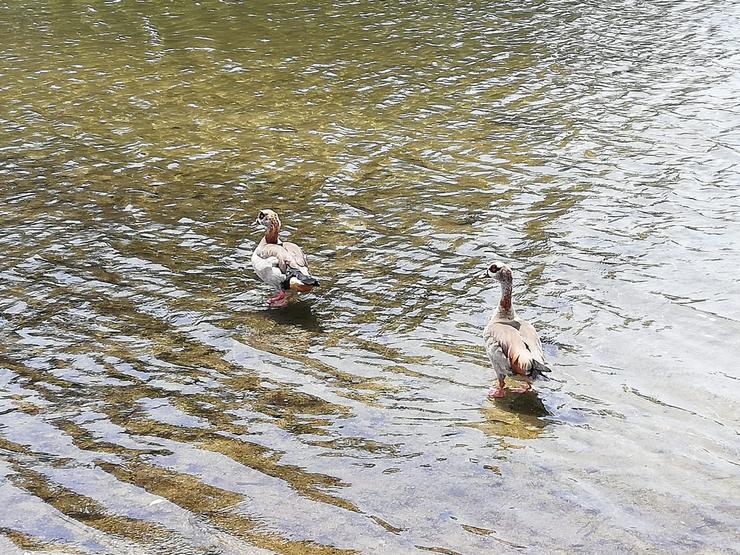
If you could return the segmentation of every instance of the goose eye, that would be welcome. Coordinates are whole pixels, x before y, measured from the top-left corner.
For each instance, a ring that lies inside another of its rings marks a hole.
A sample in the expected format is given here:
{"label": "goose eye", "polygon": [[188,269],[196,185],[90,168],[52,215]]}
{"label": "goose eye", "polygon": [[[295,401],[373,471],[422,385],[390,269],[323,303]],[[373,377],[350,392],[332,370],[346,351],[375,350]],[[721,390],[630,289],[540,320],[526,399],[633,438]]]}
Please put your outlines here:
{"label": "goose eye", "polygon": [[263,219],[265,216],[264,212],[260,211],[258,215],[259,220],[260,219]]}
{"label": "goose eye", "polygon": [[492,273],[496,273],[499,269],[497,265],[494,264],[489,267],[489,271]]}

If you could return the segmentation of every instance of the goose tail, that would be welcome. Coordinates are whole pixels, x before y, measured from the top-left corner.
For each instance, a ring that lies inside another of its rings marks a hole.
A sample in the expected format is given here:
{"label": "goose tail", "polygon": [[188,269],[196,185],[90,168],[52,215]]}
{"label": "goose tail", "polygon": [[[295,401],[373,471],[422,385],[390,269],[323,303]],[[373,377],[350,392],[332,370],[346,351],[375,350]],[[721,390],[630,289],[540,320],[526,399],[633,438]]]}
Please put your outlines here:
{"label": "goose tail", "polygon": [[529,374],[532,379],[539,379],[545,381],[551,379],[545,374],[551,372],[551,369],[542,363],[533,359],[532,362]]}
{"label": "goose tail", "polygon": [[282,288],[286,290],[295,290],[303,292],[306,292],[311,289],[320,285],[319,281],[315,278],[294,268],[288,268],[286,274],[286,278],[281,284]]}

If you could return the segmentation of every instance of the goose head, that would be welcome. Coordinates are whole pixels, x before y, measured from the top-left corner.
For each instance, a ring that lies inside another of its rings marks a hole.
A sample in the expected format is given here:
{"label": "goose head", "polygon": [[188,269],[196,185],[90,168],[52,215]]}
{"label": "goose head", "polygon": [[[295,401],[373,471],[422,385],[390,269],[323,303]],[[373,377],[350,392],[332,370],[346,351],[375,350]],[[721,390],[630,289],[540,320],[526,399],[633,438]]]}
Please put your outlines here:
{"label": "goose head", "polygon": [[268,231],[272,230],[279,231],[281,226],[281,222],[276,212],[270,209],[264,209],[259,211],[258,215],[254,222],[254,224],[259,226]]}
{"label": "goose head", "polygon": [[511,284],[512,280],[512,272],[509,266],[501,262],[496,261],[490,264],[485,273],[485,277],[494,279],[503,284]]}

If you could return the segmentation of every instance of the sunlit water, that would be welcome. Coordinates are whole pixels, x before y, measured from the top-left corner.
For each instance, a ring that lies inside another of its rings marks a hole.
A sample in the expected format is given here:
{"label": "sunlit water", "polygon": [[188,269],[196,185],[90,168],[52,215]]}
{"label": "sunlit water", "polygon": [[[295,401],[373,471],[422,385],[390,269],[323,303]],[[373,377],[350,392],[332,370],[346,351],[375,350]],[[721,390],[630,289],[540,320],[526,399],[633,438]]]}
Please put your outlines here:
{"label": "sunlit water", "polygon": [[[0,2],[0,385],[0,551],[15,552],[171,554],[314,553],[730,553],[740,549],[738,398],[740,393],[740,7],[736,2],[680,2],[287,3],[239,2]],[[493,378],[479,335],[499,292],[478,274],[494,258],[506,259],[515,270],[515,304],[540,330],[555,380],[496,404],[485,399]],[[285,310],[266,310],[269,289],[257,281],[247,262],[258,236],[249,226],[259,208],[277,209],[291,238],[304,245],[322,288]]]}

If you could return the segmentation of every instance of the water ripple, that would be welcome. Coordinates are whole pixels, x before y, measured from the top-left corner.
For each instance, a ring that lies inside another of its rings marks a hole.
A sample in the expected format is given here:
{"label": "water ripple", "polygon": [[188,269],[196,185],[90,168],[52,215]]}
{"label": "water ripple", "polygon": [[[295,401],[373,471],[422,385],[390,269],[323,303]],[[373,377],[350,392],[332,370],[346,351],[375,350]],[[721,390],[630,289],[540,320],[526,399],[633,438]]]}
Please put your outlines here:
{"label": "water ripple", "polygon": [[[740,332],[737,169],[740,56],[734,47],[740,12],[731,4],[620,1],[607,7],[564,0],[443,5],[417,2],[253,5],[233,2],[80,6],[1,2],[0,175],[2,179],[0,283],[0,544],[4,549],[91,553],[393,553],[733,551],[738,508],[727,494],[737,473],[737,340]],[[494,404],[484,400],[493,376],[480,342],[481,328],[499,293],[478,276],[493,257],[508,259],[516,275],[515,303],[540,330],[555,378],[537,391]],[[279,209],[288,235],[303,245],[322,284],[319,292],[281,312],[265,308],[268,292],[249,269],[248,256],[259,237],[250,228],[257,209]]]}

